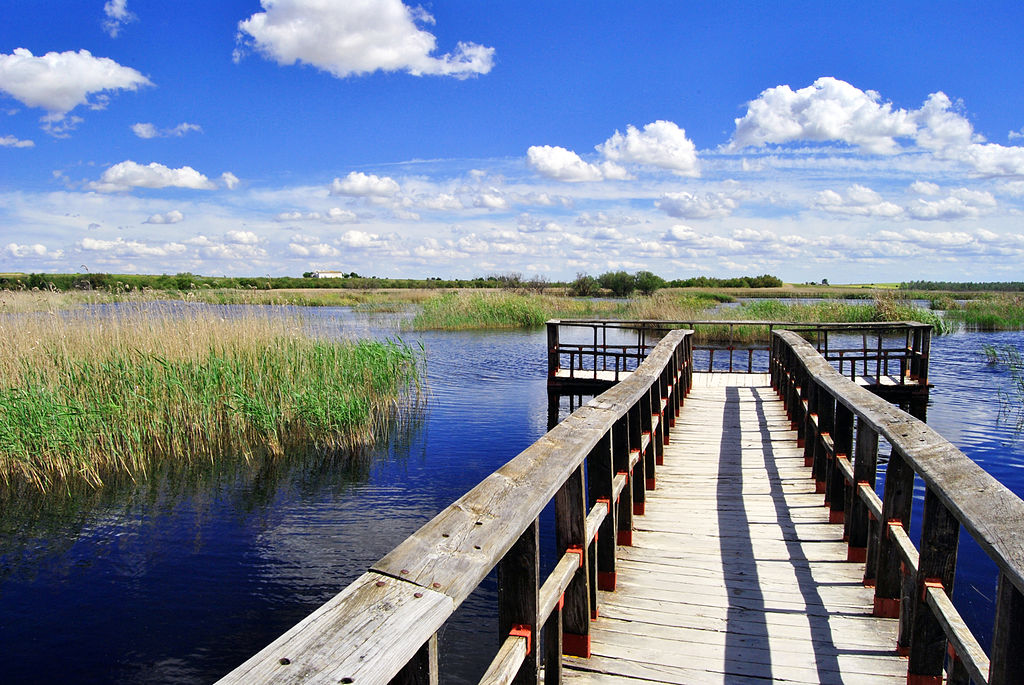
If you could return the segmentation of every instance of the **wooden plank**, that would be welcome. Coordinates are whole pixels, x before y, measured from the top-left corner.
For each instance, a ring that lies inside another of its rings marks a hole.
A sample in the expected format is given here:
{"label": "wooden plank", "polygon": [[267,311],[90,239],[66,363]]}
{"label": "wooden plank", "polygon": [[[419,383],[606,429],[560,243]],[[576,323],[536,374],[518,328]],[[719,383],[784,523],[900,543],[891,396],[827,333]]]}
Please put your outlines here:
{"label": "wooden plank", "polygon": [[926,592],[926,601],[937,617],[954,648],[958,659],[962,661],[964,666],[976,685],[984,685],[988,683],[989,670],[991,666],[989,658],[964,621],[946,593],[939,588],[929,587]]}
{"label": "wooden plank", "polygon": [[527,658],[527,638],[518,636],[510,636],[505,640],[485,673],[479,681],[480,685],[508,685],[515,682],[516,675]]}
{"label": "wooden plank", "polygon": [[369,571],[284,634],[219,681],[223,683],[276,683],[284,681],[310,683],[369,682],[388,682],[432,636],[435,628],[454,611],[451,597]]}
{"label": "wooden plank", "polygon": [[[847,562],[842,526],[831,524],[795,441],[795,435],[771,388],[729,385],[728,373],[705,396],[698,376],[680,415],[658,472],[658,489],[649,493],[645,516],[636,520],[632,547],[618,550],[618,585],[614,593],[600,593],[601,614],[591,627],[593,657],[564,660],[568,682],[603,682],[611,678],[665,682],[762,682],[764,677],[802,682],[905,682],[906,664],[895,653],[895,621],[871,617],[871,590],[862,586],[860,568]],[[732,436],[741,436],[743,448],[735,448]]]}

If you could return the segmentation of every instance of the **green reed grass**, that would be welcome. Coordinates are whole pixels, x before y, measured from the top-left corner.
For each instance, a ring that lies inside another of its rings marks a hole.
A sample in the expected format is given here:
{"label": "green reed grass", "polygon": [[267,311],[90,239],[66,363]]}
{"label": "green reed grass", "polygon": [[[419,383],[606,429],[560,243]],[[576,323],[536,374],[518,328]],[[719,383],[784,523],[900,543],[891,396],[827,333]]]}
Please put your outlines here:
{"label": "green reed grass", "polygon": [[625,301],[570,297],[516,292],[463,290],[436,296],[424,302],[412,321],[412,327],[419,330],[432,329],[455,330],[483,329],[532,328],[543,326],[548,319],[587,318],[680,320],[694,317],[730,297],[713,293],[671,290],[661,291],[651,296],[640,296]]}
{"label": "green reed grass", "polygon": [[947,321],[961,324],[969,329],[985,331],[1010,330],[1024,330],[1024,296],[1007,294],[983,296],[960,305],[950,301],[946,314]]}
{"label": "green reed grass", "polygon": [[[793,323],[860,323],[898,321],[916,321],[932,325],[937,333],[942,334],[946,329],[944,322],[934,312],[917,308],[906,302],[898,300],[891,294],[879,293],[873,303],[855,303],[845,300],[829,300],[807,304],[791,303],[776,299],[747,302],[716,317],[725,320],[752,321],[771,321]],[[769,338],[768,325],[742,324],[733,326],[717,325],[699,327],[696,338],[698,342],[730,340],[742,344],[765,343]]]}
{"label": "green reed grass", "polygon": [[0,483],[7,487],[28,484],[42,491],[80,480],[99,487],[108,475],[122,473],[138,479],[154,468],[169,463],[181,465],[219,459],[346,451],[368,444],[390,419],[416,399],[419,388],[419,355],[401,342],[317,340],[306,334],[301,321],[274,311],[228,318],[207,307],[122,308],[113,313],[86,312],[0,315]]}

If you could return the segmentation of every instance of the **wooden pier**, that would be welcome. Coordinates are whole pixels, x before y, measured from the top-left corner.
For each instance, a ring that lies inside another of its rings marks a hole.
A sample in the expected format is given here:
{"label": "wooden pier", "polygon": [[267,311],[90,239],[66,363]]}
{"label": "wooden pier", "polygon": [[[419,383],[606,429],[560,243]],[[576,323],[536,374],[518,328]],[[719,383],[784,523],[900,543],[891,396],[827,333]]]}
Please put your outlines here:
{"label": "wooden pier", "polygon": [[[695,372],[692,329],[664,331],[628,372],[392,550],[354,583],[224,678],[224,683],[437,683],[439,672],[437,633],[456,609],[495,567],[498,572],[498,610],[489,631],[499,646],[483,683],[762,683],[768,680],[801,683],[1024,684],[1024,503],[929,427],[852,380],[796,332],[773,330],[766,373]],[[960,529],[972,537],[1000,571],[992,643],[987,654],[969,631],[951,601]],[[910,327],[897,384],[927,386],[927,346]],[[553,501],[556,563],[546,577],[540,574],[541,513]],[[924,485],[923,526],[917,547],[907,533],[915,483]],[[563,351],[549,345],[549,368]],[[884,489],[876,491],[876,476],[884,476]],[[881,438],[892,452],[879,455]]]}

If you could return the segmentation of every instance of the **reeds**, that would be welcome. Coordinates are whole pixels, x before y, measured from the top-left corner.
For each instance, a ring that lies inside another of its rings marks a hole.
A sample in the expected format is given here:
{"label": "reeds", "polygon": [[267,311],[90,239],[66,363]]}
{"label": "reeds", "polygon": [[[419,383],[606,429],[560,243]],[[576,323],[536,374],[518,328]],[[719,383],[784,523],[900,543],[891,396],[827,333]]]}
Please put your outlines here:
{"label": "reeds", "polygon": [[220,315],[216,308],[181,303],[74,311],[0,315],[0,481],[6,487],[27,484],[42,491],[80,480],[99,487],[107,475],[124,473],[139,479],[155,466],[301,452],[326,453],[355,449],[370,442],[397,412],[415,400],[419,390],[418,355],[401,342],[315,340],[305,331],[301,320],[276,310]]}
{"label": "reeds", "polygon": [[1024,296],[1007,294],[984,296],[960,304],[950,301],[946,313],[946,321],[959,323],[970,330],[991,331],[1024,329]]}

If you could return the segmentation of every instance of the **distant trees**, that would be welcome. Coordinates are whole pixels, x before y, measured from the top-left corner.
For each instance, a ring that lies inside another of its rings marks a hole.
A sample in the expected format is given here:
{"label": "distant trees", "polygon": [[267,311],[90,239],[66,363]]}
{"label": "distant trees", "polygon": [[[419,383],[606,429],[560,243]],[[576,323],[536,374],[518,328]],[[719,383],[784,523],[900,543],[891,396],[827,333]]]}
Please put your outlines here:
{"label": "distant trees", "polygon": [[636,288],[644,295],[652,295],[656,290],[666,287],[666,281],[662,278],[649,271],[640,271],[635,276],[635,280]]}
{"label": "distant trees", "polygon": [[607,272],[597,277],[601,287],[609,290],[617,297],[627,297],[633,293],[636,288],[636,277],[622,270],[614,272]]}
{"label": "distant trees", "polygon": [[583,272],[578,272],[575,279],[569,286],[569,291],[571,295],[582,297],[592,297],[598,294],[601,286],[597,279]]}
{"label": "distant trees", "polygon": [[748,276],[725,279],[702,276],[685,279],[677,279],[669,282],[669,287],[724,288],[765,288],[780,287],[784,284],[780,278],[767,274],[757,276]]}
{"label": "distant trees", "polygon": [[933,281],[913,281],[900,283],[899,290],[938,290],[958,292],[972,291],[999,292],[1019,292],[1024,291],[1024,282],[955,282]]}

